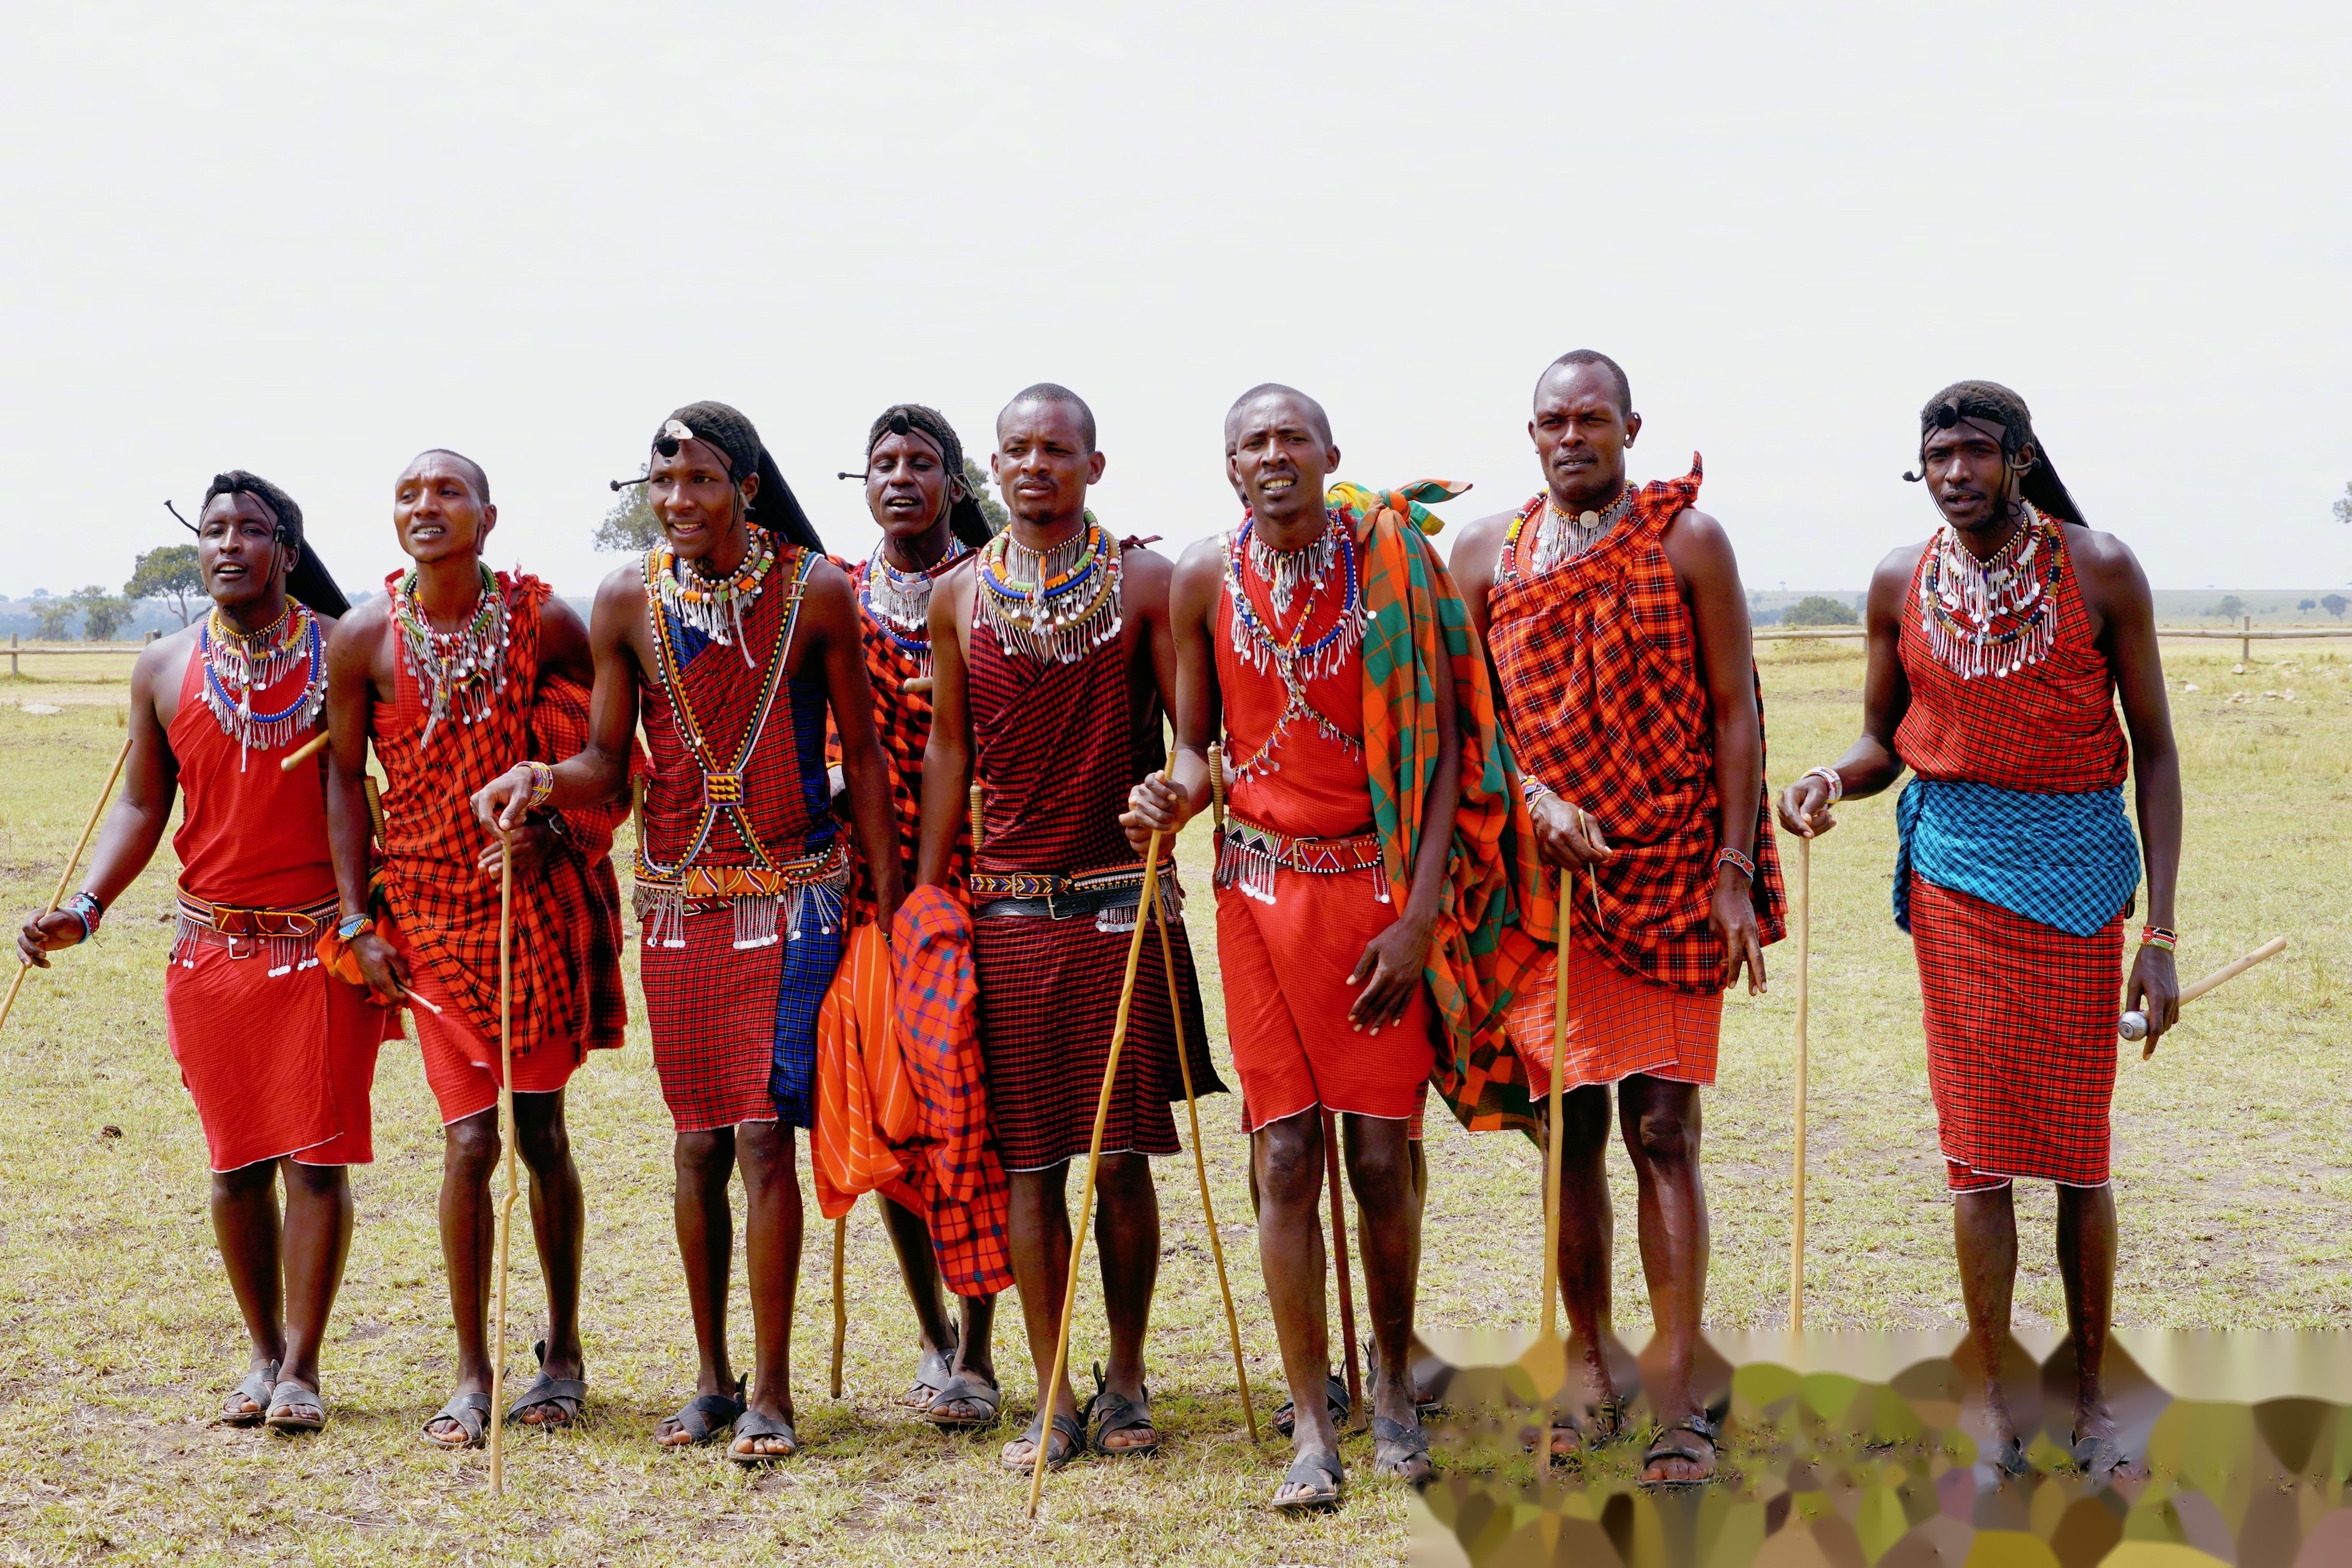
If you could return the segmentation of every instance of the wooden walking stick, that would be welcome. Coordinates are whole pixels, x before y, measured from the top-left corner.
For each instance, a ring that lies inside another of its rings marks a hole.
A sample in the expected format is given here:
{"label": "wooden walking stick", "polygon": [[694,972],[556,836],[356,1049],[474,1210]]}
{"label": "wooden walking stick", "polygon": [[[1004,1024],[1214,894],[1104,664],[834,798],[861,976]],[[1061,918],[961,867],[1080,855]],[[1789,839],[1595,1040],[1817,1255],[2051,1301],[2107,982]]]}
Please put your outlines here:
{"label": "wooden walking stick", "polygon": [[830,1372],[830,1390],[832,1398],[840,1399],[843,1393],[843,1369],[847,1322],[845,1291],[846,1228],[847,1214],[835,1220],[833,1255],[833,1309],[834,1331]]}
{"label": "wooden walking stick", "polygon": [[321,727],[317,734],[280,761],[281,771],[289,773],[322,750],[330,737],[325,728]]}
{"label": "wooden walking stick", "polygon": [[[58,909],[82,855],[100,818],[129,755],[131,741],[127,729],[123,743],[71,855],[62,869],[55,889],[42,913],[43,920]],[[32,964],[20,959],[19,970],[9,987],[5,1002],[0,1002],[0,1026],[4,1026]]]}
{"label": "wooden walking stick", "polygon": [[1176,1048],[1182,1075],[1197,1178],[1202,1198],[1204,1219],[1226,1316],[1240,1393],[1253,1445],[1260,1442],[1236,1317],[1207,1177],[1189,1055],[1183,1030],[1183,1013],[1173,971],[1172,946],[1162,911],[1155,900],[1151,915],[1159,930],[1176,1039]]}
{"label": "wooden walking stick", "polygon": [[[1555,1014],[1552,1033],[1552,1059],[1548,1095],[1542,1313],[1540,1338],[1528,1364],[1541,1396],[1552,1399],[1566,1382],[1566,1352],[1559,1332],[1559,1251],[1562,1220],[1562,1114],[1569,972],[1573,915],[1573,868],[1562,867],[1557,883]],[[1546,1451],[1549,1443],[1548,1416]]]}
{"label": "wooden walking stick", "polygon": [[1333,1111],[1322,1110],[1321,1118],[1330,1210],[1332,1262],[1335,1269],[1341,1325],[1345,1378],[1350,1403],[1351,1425],[1360,1425],[1365,1417],[1360,1375],[1352,1286],[1352,1270],[1343,1199],[1339,1124]]}
{"label": "wooden walking stick", "polygon": [[517,1196],[514,1105],[511,1083],[511,905],[512,879],[510,835],[501,827],[499,977],[500,1073],[498,1109],[507,1184],[495,1226],[498,1266],[494,1326],[492,1340],[492,1384],[488,1449],[494,1494],[503,1497],[503,1377],[512,1216]]}
{"label": "wooden walking stick", "polygon": [[[2288,940],[2282,934],[2180,991],[2177,1005],[2181,1007],[2284,950]],[[2118,1023],[2118,1037],[2126,1041],[2141,1040],[2147,1037],[2147,1021],[2144,1014],[2135,1011],[2124,1014]],[[2150,1040],[2144,1048],[2143,1060],[2152,1057],[2156,1043]]]}
{"label": "wooden walking stick", "polygon": [[1792,1334],[1803,1331],[1806,1191],[1810,934],[1810,837],[1798,837],[1797,965],[1793,1160],[1793,1213],[1790,1294],[1790,1324]]}
{"label": "wooden walking stick", "polygon": [[1068,1345],[1087,1233],[1090,1227],[1099,1160],[1118,1062],[1127,1034],[1146,927],[1141,910],[1156,902],[1160,834],[1155,831],[1149,841],[1138,912],[1091,1135],[1080,1210],[1072,1229],[1067,1280],[1059,1323],[1052,1373],[1041,1394],[1041,1430],[1035,1449],[1027,1514],[1034,1521],[1040,1498],[1054,1432],[1053,1418],[1067,1362]]}

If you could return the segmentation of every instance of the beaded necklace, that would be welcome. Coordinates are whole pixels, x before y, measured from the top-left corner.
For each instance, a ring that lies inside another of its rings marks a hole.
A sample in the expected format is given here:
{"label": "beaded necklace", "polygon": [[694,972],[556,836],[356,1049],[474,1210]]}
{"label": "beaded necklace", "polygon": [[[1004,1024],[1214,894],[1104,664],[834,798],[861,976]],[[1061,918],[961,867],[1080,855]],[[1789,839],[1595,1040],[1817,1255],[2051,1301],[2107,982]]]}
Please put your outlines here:
{"label": "beaded necklace", "polygon": [[[322,640],[317,617],[305,605],[290,600],[286,611],[268,626],[252,634],[239,633],[216,606],[199,630],[199,655],[205,669],[204,699],[224,734],[238,742],[240,772],[250,750],[278,748],[313,726],[324,702]],[[302,692],[293,703],[275,712],[255,713],[252,704],[253,692],[269,688],[307,659],[308,673]]]}
{"label": "beaded necklace", "polygon": [[1121,547],[1088,512],[1079,533],[1041,552],[1019,544],[1010,526],[980,550],[978,607],[1004,647],[1041,662],[1076,663],[1093,648],[1118,636],[1121,629]]}
{"label": "beaded necklace", "polygon": [[927,616],[935,578],[971,552],[971,547],[950,535],[947,552],[929,568],[910,573],[898,571],[887,557],[887,539],[877,544],[868,562],[860,588],[861,605],[895,647],[919,666],[920,675],[932,673]]}
{"label": "beaded necklace", "polygon": [[2062,552],[2056,526],[2027,502],[2020,501],[2021,523],[1990,561],[1981,562],[1962,543],[1958,531],[1947,523],[1927,549],[1920,586],[1921,626],[1933,657],[1964,680],[1984,676],[2005,677],[2048,656],[2056,643],[2054,583]]}
{"label": "beaded necklace", "polygon": [[[1225,541],[1226,589],[1232,602],[1231,635],[1234,652],[1261,674],[1271,665],[1282,681],[1286,694],[1285,708],[1263,744],[1232,769],[1234,783],[1280,768],[1270,756],[1293,724],[1303,720],[1351,755],[1361,754],[1361,742],[1307,700],[1307,683],[1337,673],[1360,644],[1365,616],[1353,530],[1345,515],[1335,508],[1327,514],[1327,528],[1312,544],[1290,552],[1275,551],[1256,536],[1252,514]],[[1296,557],[1309,557],[1309,565],[1292,574],[1290,585],[1307,589],[1307,601],[1286,636],[1275,625],[1286,609],[1277,596],[1283,563]],[[1343,566],[1343,594],[1334,623],[1310,643],[1303,636],[1314,620],[1334,565]],[[1248,580],[1252,574],[1265,582],[1274,612],[1262,621],[1252,601]],[[1274,571],[1262,563],[1265,557],[1275,557]]]}
{"label": "beaded necklace", "polygon": [[[662,608],[704,637],[721,644],[737,645],[742,635],[742,615],[756,599],[777,558],[774,543],[769,532],[746,520],[747,549],[745,557],[732,574],[722,579],[709,578],[690,568],[665,546],[657,545],[647,555],[646,579],[657,595]],[[741,650],[748,668],[756,664],[747,647]]]}
{"label": "beaded necklace", "polygon": [[468,726],[488,718],[506,683],[505,655],[511,629],[506,597],[489,566],[478,563],[480,578],[477,606],[466,626],[453,632],[435,629],[416,595],[421,573],[413,566],[396,584],[391,596],[391,613],[400,632],[406,658],[424,695],[427,717],[417,745],[424,751],[439,721],[452,715]]}
{"label": "beaded necklace", "polygon": [[1519,513],[1508,529],[1503,556],[1508,576],[1538,576],[1593,549],[1623,520],[1637,493],[1628,486],[1605,510],[1587,510],[1571,518],[1548,492],[1541,500],[1542,520],[1529,542],[1531,549],[1522,552],[1521,536],[1538,510],[1533,501]]}

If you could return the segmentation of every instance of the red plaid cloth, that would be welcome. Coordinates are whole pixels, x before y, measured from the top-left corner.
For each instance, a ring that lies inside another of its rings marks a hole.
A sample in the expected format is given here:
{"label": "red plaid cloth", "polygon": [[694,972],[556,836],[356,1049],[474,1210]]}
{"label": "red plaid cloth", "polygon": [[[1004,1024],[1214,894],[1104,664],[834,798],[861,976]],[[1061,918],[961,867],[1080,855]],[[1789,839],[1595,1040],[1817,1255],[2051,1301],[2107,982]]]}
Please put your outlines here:
{"label": "red plaid cloth", "polygon": [[[1580,921],[1578,931],[1627,975],[1695,995],[1721,992],[1724,952],[1708,922],[1719,837],[1714,719],[1701,672],[1693,625],[1660,541],[1666,525],[1695,504],[1702,471],[1696,454],[1686,478],[1643,486],[1620,526],[1594,549],[1538,576],[1498,581],[1490,594],[1490,643],[1500,676],[1505,729],[1522,773],[1592,812],[1617,854],[1598,870],[1603,911],[1597,929]],[[1754,904],[1765,944],[1785,936],[1783,883],[1769,817],[1768,784],[1756,801]],[[1522,511],[1532,519],[1546,502],[1539,494]],[[1760,678],[1755,687],[1761,731]]]}
{"label": "red plaid cloth", "polygon": [[[1118,822],[1130,787],[1152,767],[1160,721],[1156,701],[1140,724],[1131,719],[1124,641],[1115,638],[1075,663],[1041,662],[1003,650],[984,618],[976,617],[971,635],[970,702],[979,773],[987,793],[981,870],[1071,873],[1139,863]],[[976,921],[981,1041],[986,1058],[998,1152],[1010,1171],[1043,1170],[1087,1152],[1121,990],[1130,932],[1097,931],[1094,919],[1014,916]],[[1105,1152],[1174,1153],[1180,1147],[1168,1103],[1184,1097],[1167,978],[1149,955],[1139,972],[1103,1146]],[[1223,1092],[1208,1055],[1197,980],[1181,920],[1171,926],[1184,1034],[1198,1093]]]}
{"label": "red plaid cloth", "polygon": [[739,951],[731,946],[732,915],[724,910],[688,914],[686,948],[650,945],[640,948],[640,974],[657,1076],[677,1133],[729,1129],[743,1121],[777,1121],[780,1112],[771,1087],[778,1008],[787,942]]}
{"label": "red plaid cloth", "polygon": [[2114,673],[2091,635],[2089,617],[2060,525],[2053,528],[2058,559],[2048,588],[2055,616],[2056,643],[2047,656],[2005,676],[1963,679],[1934,657],[1922,626],[1920,593],[1933,542],[1914,573],[1899,632],[1899,656],[1910,692],[1910,704],[1896,731],[1895,748],[1900,760],[1923,778],[1981,783],[2006,789],[2040,793],[2074,793],[2118,787],[2128,774],[2128,748],[2116,711]]}
{"label": "red plaid cloth", "polygon": [[892,928],[897,1025],[903,1058],[921,1108],[919,1133],[900,1146],[914,1156],[902,1182],[882,1184],[884,1195],[925,1216],[943,1275],[959,1296],[983,1296],[1002,1291],[1013,1284],[1008,1245],[1009,1184],[990,1133],[988,1083],[975,1029],[975,973],[971,917],[959,899],[937,887],[914,888],[898,913]]}
{"label": "red plaid cloth", "polygon": [[2109,1180],[2110,1106],[2117,1063],[2116,1027],[2123,968],[2124,914],[2091,938],[2082,938],[1913,876],[1909,910],[1922,990],[1929,1077],[1952,1191],[1990,1190],[2019,1176],[2094,1187]]}
{"label": "red plaid cloth", "polygon": [[[441,991],[464,1012],[473,1043],[499,1040],[499,881],[475,864],[487,835],[471,815],[470,795],[518,763],[546,752],[560,757],[580,750],[586,737],[586,697],[576,682],[540,680],[540,611],[551,589],[534,576],[497,574],[509,616],[506,681],[488,717],[470,724],[449,716],[434,727],[429,754],[418,746],[425,717],[421,690],[392,623],[385,632],[394,652],[394,699],[373,709],[374,752],[385,769],[385,894],[415,961],[429,963]],[[518,1058],[543,1048],[572,1054],[623,1045],[626,1008],[618,965],[618,889],[607,856],[621,806],[580,814],[578,837],[559,847],[539,868],[516,879],[513,903],[512,1051]],[[389,592],[402,574],[387,575]]]}
{"label": "red plaid cloth", "polygon": [[[865,581],[871,562],[849,563],[834,559],[849,574],[859,599],[862,645],[873,697],[877,734],[891,773],[891,799],[902,855],[902,887],[912,889],[920,836],[922,763],[933,716],[929,694],[904,690],[905,680],[930,673],[898,646],[863,605]],[[854,844],[855,878],[850,909],[853,922],[872,921],[878,911],[862,847]],[[950,886],[959,888],[969,865],[969,836],[958,834]],[[838,763],[840,754],[837,735],[828,742],[828,761]]]}

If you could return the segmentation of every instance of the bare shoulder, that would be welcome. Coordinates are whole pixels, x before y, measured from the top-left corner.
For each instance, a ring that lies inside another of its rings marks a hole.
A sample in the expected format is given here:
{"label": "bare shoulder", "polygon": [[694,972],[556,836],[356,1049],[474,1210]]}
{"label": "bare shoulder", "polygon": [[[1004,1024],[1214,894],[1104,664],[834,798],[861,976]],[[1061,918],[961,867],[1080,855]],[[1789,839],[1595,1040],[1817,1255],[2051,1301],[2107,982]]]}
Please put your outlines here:
{"label": "bare shoulder", "polygon": [[600,583],[594,597],[592,614],[600,616],[612,612],[641,612],[645,604],[645,580],[642,561],[633,560],[611,571]]}
{"label": "bare shoulder", "polygon": [[2118,535],[2077,525],[2062,525],[2068,554],[2084,581],[2119,589],[2128,587],[2140,579],[2141,570],[2134,552]]}
{"label": "bare shoulder", "polygon": [[1476,519],[1465,526],[1453,547],[1452,564],[1457,573],[1471,563],[1483,563],[1496,557],[1511,525],[1518,515],[1516,511],[1507,511]]}
{"label": "bare shoulder", "polygon": [[200,624],[194,624],[162,637],[142,648],[135,660],[132,675],[133,691],[157,689],[184,671],[197,645],[200,633]]}
{"label": "bare shoulder", "polygon": [[828,557],[818,555],[812,563],[803,588],[811,602],[830,610],[838,608],[845,611],[854,605],[854,590],[846,573]]}
{"label": "bare shoulder", "polygon": [[1174,568],[1174,581],[1180,588],[1192,588],[1222,579],[1224,568],[1224,541],[1222,535],[1211,535],[1187,547]]}
{"label": "bare shoulder", "polygon": [[579,614],[565,599],[551,591],[541,602],[540,613],[543,637],[551,634],[575,639],[586,637],[586,626]]}
{"label": "bare shoulder", "polygon": [[354,606],[333,623],[330,635],[330,647],[335,649],[344,649],[367,644],[370,639],[381,637],[389,622],[390,602],[387,597],[379,596]]}
{"label": "bare shoulder", "polygon": [[1897,547],[1885,555],[1874,570],[1872,580],[1873,594],[1889,586],[1906,593],[1931,541],[1923,540]]}
{"label": "bare shoulder", "polygon": [[1733,552],[1728,531],[1712,514],[1688,507],[1671,518],[1661,534],[1661,543],[1670,555],[1695,559],[1728,559]]}
{"label": "bare shoulder", "polygon": [[1171,585],[1174,576],[1174,565],[1169,558],[1141,544],[1123,545],[1120,564],[1120,592],[1123,599],[1152,615],[1164,612],[1169,600]]}

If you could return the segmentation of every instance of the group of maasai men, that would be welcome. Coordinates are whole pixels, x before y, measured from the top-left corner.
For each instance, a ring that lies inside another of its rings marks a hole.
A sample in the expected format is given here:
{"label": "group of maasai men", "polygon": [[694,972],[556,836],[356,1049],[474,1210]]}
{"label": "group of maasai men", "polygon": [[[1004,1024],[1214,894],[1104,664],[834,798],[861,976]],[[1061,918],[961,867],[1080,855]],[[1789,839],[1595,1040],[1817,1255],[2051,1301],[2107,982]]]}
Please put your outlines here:
{"label": "group of maasai men", "polygon": [[[1157,1449],[1144,1354],[1161,1240],[1150,1158],[1178,1151],[1171,1100],[1217,1091],[1171,847],[1188,820],[1213,812],[1217,949],[1295,1459],[1271,1501],[1286,1510],[1338,1501],[1348,1386],[1331,1373],[1319,1206],[1328,1161],[1353,1187],[1369,1304],[1375,1471],[1423,1479],[1432,1363],[1413,1335],[1429,1086],[1465,1128],[1546,1135],[1541,1100],[1562,1084],[1560,1276],[1572,1369],[1538,1439],[1561,1458],[1630,1433],[1631,1403],[1611,1365],[1610,1089],[1638,1184],[1640,1244],[1658,1337],[1642,1363],[1651,1485],[1713,1475],[1720,1435],[1695,1374],[1709,1241],[1699,1142],[1728,987],[1759,991],[1784,913],[1748,605],[1726,528],[1696,507],[1702,473],[1633,487],[1625,466],[1643,425],[1617,363],[1579,350],[1542,372],[1528,426],[1544,488],[1435,552],[1440,480],[1382,491],[1332,480],[1341,457],[1321,405],[1270,384],[1232,405],[1223,452],[1241,521],[1171,563],[1087,510],[1106,460],[1087,404],[1054,384],[1023,390],[998,415],[991,468],[1010,521],[992,531],[947,419],[903,404],[872,424],[864,483],[883,541],[862,564],[834,562],[749,419],[717,402],[680,407],[656,430],[644,479],[662,541],[601,584],[586,624],[538,578],[485,564],[498,512],[480,466],[446,449],[418,456],[394,484],[394,531],[411,564],[354,608],[308,549],[294,500],[247,471],[215,478],[195,528],[211,615],[142,651],[133,676],[129,778],[79,896],[23,928],[26,962],[89,939],[152,854],[181,790],[179,921],[165,984],[170,1042],[208,1140],[214,1226],[253,1348],[221,1420],[299,1432],[325,1422],[318,1353],[353,1230],[346,1167],[370,1160],[373,1068],[407,1011],[446,1131],[440,1225],[457,1347],[455,1392],[422,1432],[451,1449],[480,1443],[489,1418],[490,1175],[500,1151],[500,872],[511,869],[510,1084],[548,1307],[538,1374],[507,1415],[544,1429],[579,1421],[589,1387],[578,1321],[584,1205],[564,1122],[564,1088],[589,1053],[624,1040],[621,900],[609,849],[634,810],[642,997],[675,1138],[676,1226],[698,1357],[694,1394],[655,1436],[761,1465],[795,1452],[788,1348],[804,1227],[794,1129],[827,1215],[877,1192],[918,1317],[920,1363],[908,1403],[944,1429],[995,1423],[994,1299],[1018,1288],[1040,1394],[1006,1467]],[[1885,559],[1870,587],[1864,736],[1780,794],[1780,829],[1809,837],[1907,770],[1894,901],[1917,949],[1933,1085],[1990,1453],[2025,1465],[1997,1382],[2017,1258],[2011,1182],[2052,1180],[2078,1377],[2075,1459],[2089,1470],[2125,1463],[2099,1383],[2116,1250],[2107,1133],[2125,924],[2146,867],[2149,904],[2126,999],[2168,1027],[2180,795],[2147,584],[2126,548],[2085,526],[2014,393],[1967,381],[1927,404],[1918,461],[1944,525]],[[1101,1098],[1099,1262],[1110,1340],[1090,1399],[1052,1379],[1073,1243],[1067,1177],[1092,1141]],[[730,1177],[742,1174],[755,1345],[747,1383],[730,1358]],[[1166,935],[1133,992],[1116,1078],[1103,1086],[1130,951],[1149,921]],[[2137,755],[2137,839],[2120,798]],[[283,766],[324,725],[324,757]]]}

